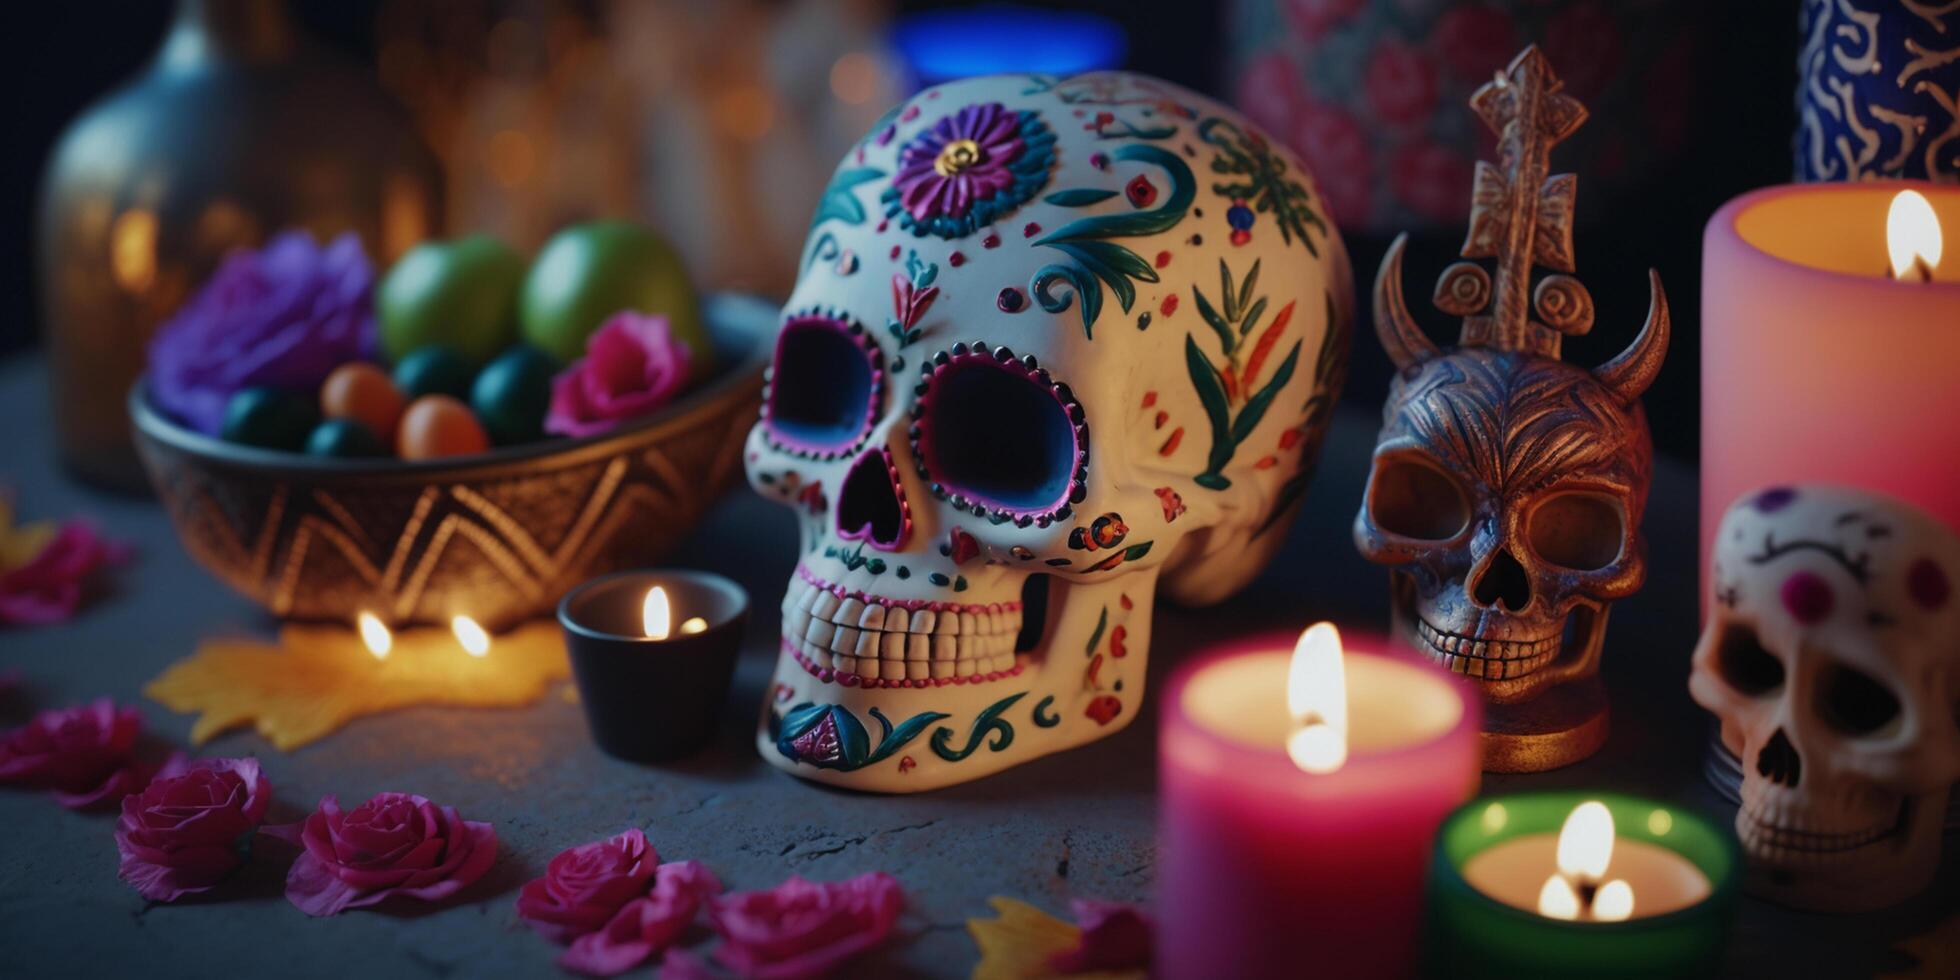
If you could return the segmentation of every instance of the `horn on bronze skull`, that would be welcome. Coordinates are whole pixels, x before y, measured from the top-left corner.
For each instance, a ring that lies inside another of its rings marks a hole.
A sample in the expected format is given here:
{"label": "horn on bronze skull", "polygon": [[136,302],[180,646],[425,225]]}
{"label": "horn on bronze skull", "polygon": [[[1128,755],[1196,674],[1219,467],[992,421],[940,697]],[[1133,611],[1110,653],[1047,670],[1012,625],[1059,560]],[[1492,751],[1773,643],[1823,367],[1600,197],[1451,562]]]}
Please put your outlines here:
{"label": "horn on bronze skull", "polygon": [[1653,383],[1662,365],[1670,341],[1671,323],[1667,302],[1657,270],[1650,270],[1650,308],[1641,332],[1624,352],[1593,371],[1599,381],[1615,392],[1622,402],[1633,402]]}
{"label": "horn on bronze skull", "polygon": [[1439,354],[1438,349],[1413,319],[1404,301],[1401,279],[1401,263],[1408,236],[1404,233],[1397,236],[1383,258],[1374,286],[1373,316],[1376,331],[1385,350],[1399,371]]}

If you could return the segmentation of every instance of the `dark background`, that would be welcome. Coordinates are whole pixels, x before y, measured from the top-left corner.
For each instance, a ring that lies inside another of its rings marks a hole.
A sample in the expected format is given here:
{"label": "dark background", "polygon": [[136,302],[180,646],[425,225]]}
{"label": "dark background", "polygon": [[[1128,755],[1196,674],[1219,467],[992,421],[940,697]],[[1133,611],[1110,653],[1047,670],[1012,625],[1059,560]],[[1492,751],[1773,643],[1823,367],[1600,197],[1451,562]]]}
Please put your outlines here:
{"label": "dark background", "polygon": [[[1741,191],[1790,179],[1798,9],[1794,0],[1744,0],[1707,5],[1701,16],[1703,90],[1695,92],[1693,154],[1680,168],[1647,174],[1620,214],[1602,213],[1583,196],[1577,244],[1581,275],[1599,303],[1599,328],[1568,343],[1567,356],[1580,363],[1603,362],[1629,341],[1647,306],[1644,268],[1658,267],[1672,301],[1676,332],[1667,367],[1646,401],[1661,452],[1692,459],[1697,449],[1700,239],[1706,218],[1724,201]],[[6,59],[12,100],[0,180],[0,295],[13,298],[0,320],[0,355],[37,344],[41,323],[35,302],[33,240],[36,201],[47,154],[64,127],[91,102],[133,76],[153,54],[172,10],[166,2],[70,1],[9,11],[13,40]],[[1095,0],[1052,5],[1094,11],[1124,24],[1130,36],[1129,66],[1213,94],[1224,93],[1225,4],[1167,0]],[[320,41],[372,66],[378,0],[299,0],[292,5],[299,21]],[[1363,322],[1346,397],[1365,404],[1381,400],[1390,369]],[[1405,276],[1419,317],[1428,312],[1420,294],[1451,259],[1455,241],[1416,241]],[[1369,283],[1386,241],[1350,234],[1347,239],[1361,285]],[[1425,321],[1436,336],[1448,338],[1453,328],[1431,312]],[[900,13],[954,5],[911,1],[897,4]],[[1612,126],[1613,120],[1595,117],[1590,126]]]}

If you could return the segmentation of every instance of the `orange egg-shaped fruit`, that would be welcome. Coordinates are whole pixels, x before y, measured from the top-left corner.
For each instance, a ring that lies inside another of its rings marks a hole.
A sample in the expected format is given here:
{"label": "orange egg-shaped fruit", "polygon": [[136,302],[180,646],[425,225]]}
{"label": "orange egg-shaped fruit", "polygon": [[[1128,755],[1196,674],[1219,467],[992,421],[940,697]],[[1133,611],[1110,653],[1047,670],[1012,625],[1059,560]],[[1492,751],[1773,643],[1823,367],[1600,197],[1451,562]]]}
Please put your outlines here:
{"label": "orange egg-shaped fruit", "polygon": [[488,450],[489,440],[484,429],[464,403],[449,395],[426,395],[411,403],[402,417],[397,437],[397,451],[402,458],[411,460],[430,459],[479,453]]}
{"label": "orange egg-shaped fruit", "polygon": [[339,367],[328,376],[320,391],[320,409],[323,417],[349,419],[359,422],[386,442],[391,440],[404,411],[405,400],[386,371],[376,365],[365,362],[350,362]]}

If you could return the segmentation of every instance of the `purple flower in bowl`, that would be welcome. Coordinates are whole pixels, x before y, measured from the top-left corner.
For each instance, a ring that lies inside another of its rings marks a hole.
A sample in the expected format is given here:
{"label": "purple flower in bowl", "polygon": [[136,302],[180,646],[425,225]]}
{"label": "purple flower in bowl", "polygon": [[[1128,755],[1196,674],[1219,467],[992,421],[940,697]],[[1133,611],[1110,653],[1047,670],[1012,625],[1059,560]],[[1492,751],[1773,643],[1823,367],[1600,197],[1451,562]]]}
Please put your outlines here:
{"label": "purple flower in bowl", "polygon": [[1033,197],[1047,181],[1054,156],[1054,135],[1033,111],[1013,111],[998,103],[975,103],[943,117],[914,136],[899,152],[897,173],[882,197],[888,214],[917,235],[931,233],[946,239],[962,237],[1004,216]]}
{"label": "purple flower in bowl", "polygon": [[377,341],[372,305],[373,269],[356,235],[345,233],[322,248],[303,230],[280,233],[259,250],[241,250],[228,255],[204,286],[159,329],[149,348],[149,392],[154,405],[190,428],[213,436],[220,432],[227,400],[242,388],[263,386],[300,391],[318,386],[339,364],[375,356]]}
{"label": "purple flower in bowl", "polygon": [[612,315],[587,341],[586,355],[555,376],[544,429],[549,433],[575,437],[595,434],[665,405],[686,388],[692,360],[688,347],[674,336],[665,317],[624,311]]}

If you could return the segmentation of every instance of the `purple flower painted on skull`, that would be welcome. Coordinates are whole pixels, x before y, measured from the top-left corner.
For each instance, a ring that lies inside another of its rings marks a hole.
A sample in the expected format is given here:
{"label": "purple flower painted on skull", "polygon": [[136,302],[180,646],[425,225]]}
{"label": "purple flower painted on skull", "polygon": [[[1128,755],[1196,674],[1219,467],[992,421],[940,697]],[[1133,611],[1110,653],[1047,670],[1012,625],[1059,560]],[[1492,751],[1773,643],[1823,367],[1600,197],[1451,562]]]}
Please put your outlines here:
{"label": "purple flower painted on skull", "polygon": [[896,177],[883,195],[888,214],[917,235],[933,234],[948,239],[963,237],[1005,215],[1034,196],[1047,181],[1053,158],[1054,135],[1033,111],[1011,111],[999,103],[979,103],[963,107],[919,132],[900,150]]}

